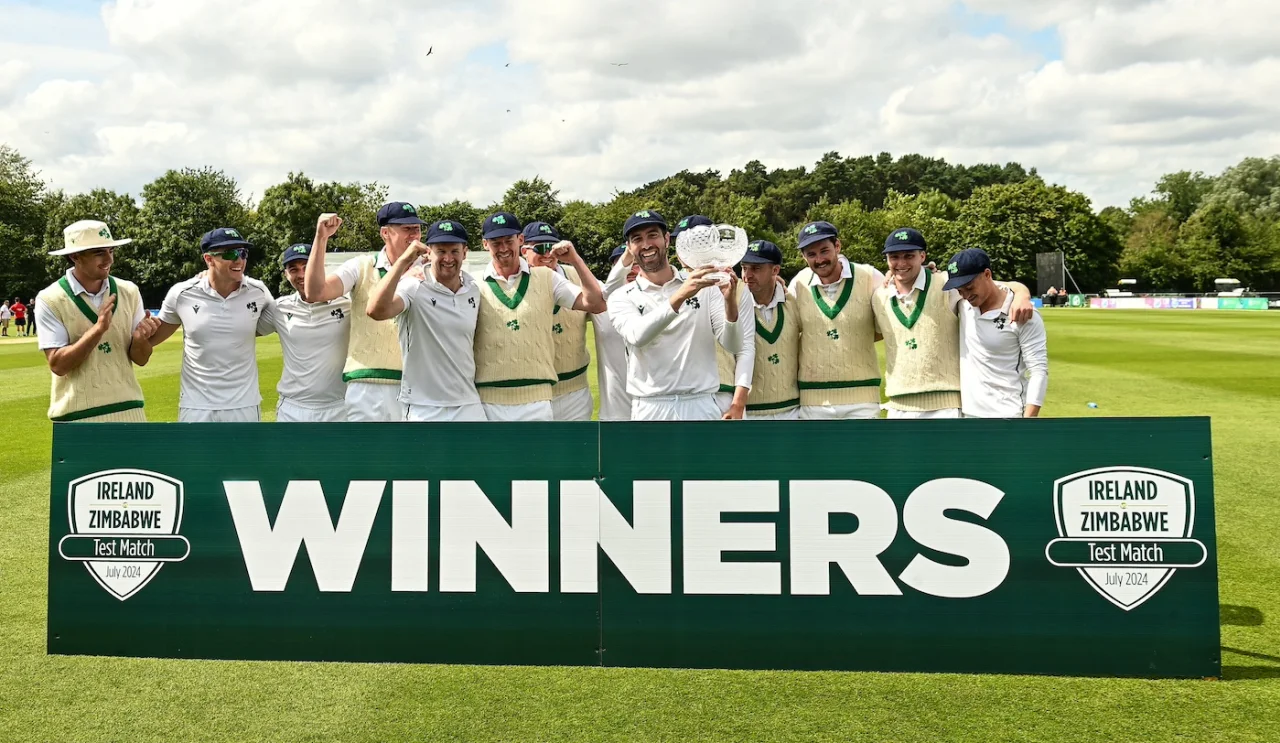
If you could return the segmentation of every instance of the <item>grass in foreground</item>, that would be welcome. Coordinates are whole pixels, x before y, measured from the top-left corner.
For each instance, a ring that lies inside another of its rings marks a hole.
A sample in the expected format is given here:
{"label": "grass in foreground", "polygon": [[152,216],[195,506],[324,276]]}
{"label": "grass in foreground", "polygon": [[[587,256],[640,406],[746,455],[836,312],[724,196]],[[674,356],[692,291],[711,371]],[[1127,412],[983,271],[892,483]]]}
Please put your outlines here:
{"label": "grass in foreground", "polygon": [[[1047,312],[1052,362],[1047,415],[1211,415],[1213,419],[1225,677],[1215,682],[906,674],[757,672],[186,661],[45,656],[44,639],[50,425],[45,417],[49,376],[32,342],[0,344],[0,421],[4,422],[4,447],[0,457],[0,726],[0,741],[504,740],[741,740],[745,739],[950,741],[1280,741],[1280,541],[1274,537],[1280,514],[1274,484],[1279,478],[1280,424],[1280,314],[1057,311]],[[151,420],[175,420],[180,344],[171,341],[141,374]],[[269,337],[259,342],[264,411],[269,416],[280,366],[278,344]]]}

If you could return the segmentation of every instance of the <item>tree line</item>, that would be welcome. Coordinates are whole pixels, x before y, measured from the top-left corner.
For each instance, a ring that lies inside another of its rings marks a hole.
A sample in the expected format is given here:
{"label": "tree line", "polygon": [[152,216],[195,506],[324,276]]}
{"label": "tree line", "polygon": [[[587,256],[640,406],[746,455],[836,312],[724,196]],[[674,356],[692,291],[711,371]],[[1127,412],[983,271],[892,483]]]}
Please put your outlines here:
{"label": "tree line", "polygon": [[[1150,196],[1135,199],[1127,209],[1111,207],[1096,213],[1085,195],[1048,183],[1018,163],[959,165],[922,155],[844,157],[831,151],[811,167],[769,169],[754,160],[728,173],[683,171],[628,191],[617,191],[606,201],[562,200],[550,181],[537,176],[512,183],[498,203],[480,206],[464,201],[418,205],[424,221],[448,218],[464,223],[476,249],[483,216],[499,209],[556,225],[602,276],[627,215],[644,208],[659,209],[670,221],[694,213],[744,227],[752,239],[769,239],[783,248],[788,276],[804,265],[796,247],[798,228],[820,218],[839,227],[845,252],[851,260],[880,265],[884,236],[899,226],[915,226],[927,236],[932,257],[940,261],[959,249],[978,246],[990,252],[997,275],[1035,285],[1035,254],[1061,250],[1079,287],[1090,293],[1114,286],[1119,276],[1138,278],[1144,290],[1209,291],[1214,278],[1231,275],[1257,290],[1280,289],[1280,158],[1246,160],[1217,177],[1185,172],[1163,176]],[[62,228],[80,218],[105,220],[114,235],[133,238],[134,244],[117,252],[117,273],[138,282],[149,305],[158,303],[169,286],[200,271],[199,235],[217,226],[235,227],[253,241],[249,272],[275,289],[283,285],[276,258],[288,244],[312,241],[317,215],[336,211],[346,222],[330,244],[333,251],[369,251],[381,248],[376,221],[377,208],[395,195],[380,183],[319,182],[299,172],[266,189],[256,203],[245,197],[232,175],[209,167],[170,170],[142,188],[139,198],[105,189],[70,195],[45,183],[26,158],[11,148],[0,145],[0,296],[31,296],[62,273],[66,264],[46,253],[62,245]]]}

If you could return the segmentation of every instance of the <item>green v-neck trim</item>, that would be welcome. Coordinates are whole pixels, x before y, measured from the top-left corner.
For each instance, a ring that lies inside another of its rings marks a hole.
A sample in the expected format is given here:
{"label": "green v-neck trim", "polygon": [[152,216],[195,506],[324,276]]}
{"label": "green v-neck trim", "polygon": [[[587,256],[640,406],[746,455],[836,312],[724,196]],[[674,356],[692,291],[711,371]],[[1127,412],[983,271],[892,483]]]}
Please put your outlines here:
{"label": "green v-neck trim", "polygon": [[[99,318],[96,312],[77,294],[72,289],[65,275],[59,279],[58,284],[71,299],[83,315],[92,323],[96,324]],[[117,296],[117,286],[113,277],[108,276],[109,294],[114,297]]]}
{"label": "green v-neck trim", "polygon": [[777,316],[775,322],[774,327],[771,331],[766,329],[760,321],[759,315],[756,318],[756,333],[770,345],[775,344],[781,335],[784,327],[784,309],[785,303],[779,302],[777,305]]}
{"label": "green v-neck trim", "polygon": [[912,329],[918,320],[922,313],[925,305],[927,293],[930,287],[932,273],[927,267],[921,270],[925,271],[925,281],[924,286],[921,290],[911,314],[909,317],[903,314],[900,308],[897,296],[891,298],[892,311],[905,328]]}
{"label": "green v-neck trim", "polygon": [[507,307],[512,310],[516,310],[523,300],[526,294],[530,280],[530,273],[523,273],[520,281],[513,296],[508,297],[502,289],[498,281],[492,277],[486,277],[485,281],[488,283],[496,297]]}
{"label": "green v-neck trim", "polygon": [[846,305],[852,295],[856,276],[852,276],[844,281],[844,286],[834,305],[830,307],[825,301],[820,285],[811,285],[811,291],[816,304],[822,313],[832,321],[836,318]]}

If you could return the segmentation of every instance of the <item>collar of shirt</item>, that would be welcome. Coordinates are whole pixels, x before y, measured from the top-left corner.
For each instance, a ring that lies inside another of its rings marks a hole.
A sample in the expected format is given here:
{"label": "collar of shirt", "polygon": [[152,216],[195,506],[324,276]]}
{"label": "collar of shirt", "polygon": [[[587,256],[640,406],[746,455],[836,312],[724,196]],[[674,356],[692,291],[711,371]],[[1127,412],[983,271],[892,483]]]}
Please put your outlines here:
{"label": "collar of shirt", "polygon": [[424,277],[421,283],[428,289],[435,292],[451,296],[455,296],[464,294],[471,290],[475,285],[475,281],[467,272],[461,272],[461,285],[459,289],[456,293],[436,280],[430,269],[424,271]]}
{"label": "collar of shirt", "polygon": [[683,270],[675,269],[673,278],[666,283],[661,285],[653,283],[646,278],[643,273],[637,275],[635,282],[639,287],[641,291],[648,292],[656,290],[660,291],[667,286],[672,285],[677,288],[687,279],[687,275]]}
{"label": "collar of shirt", "polygon": [[71,287],[74,294],[79,295],[82,293],[92,297],[98,297],[103,295],[109,291],[109,281],[104,281],[100,290],[96,294],[88,292],[84,287],[77,279],[74,274],[74,269],[68,269],[65,275]]}
{"label": "collar of shirt", "polygon": [[[853,277],[851,266],[848,260],[842,255],[838,257],[841,267],[841,279],[849,279]],[[809,286],[821,285],[821,280],[817,274],[811,271],[807,282]]]}
{"label": "collar of shirt", "polygon": [[315,303],[307,302],[303,301],[301,297],[297,292],[281,296],[278,301],[283,302],[303,308],[323,307],[328,305],[337,300],[333,300]]}
{"label": "collar of shirt", "polygon": [[1004,294],[1004,298],[1000,307],[980,314],[981,319],[994,319],[1000,315],[1010,316],[1011,311],[1011,307],[1014,300],[1014,295],[1012,291],[1006,287],[1000,287]]}
{"label": "collar of shirt", "polygon": [[384,245],[384,248],[380,250],[376,257],[374,265],[375,269],[381,269],[390,270],[394,262],[390,260]]}
{"label": "collar of shirt", "polygon": [[224,297],[213,288],[208,278],[208,271],[202,273],[196,286],[213,298],[220,300],[230,299],[249,289],[248,277],[242,279],[238,287],[225,297]]}
{"label": "collar of shirt", "polygon": [[[494,278],[509,282],[516,278],[519,274],[514,274],[510,277],[502,277],[497,271],[492,260],[485,266],[482,276],[482,279]],[[520,273],[530,273],[531,270],[525,258],[519,258]]]}
{"label": "collar of shirt", "polygon": [[924,290],[926,279],[926,273],[929,269],[926,267],[922,267],[911,289],[904,294],[898,290],[896,282],[893,283],[892,286],[895,292],[900,299],[907,299],[917,290]]}
{"label": "collar of shirt", "polygon": [[756,303],[755,306],[758,309],[773,309],[779,304],[785,302],[785,290],[780,286],[775,284],[775,290],[773,295],[769,302],[765,304]]}

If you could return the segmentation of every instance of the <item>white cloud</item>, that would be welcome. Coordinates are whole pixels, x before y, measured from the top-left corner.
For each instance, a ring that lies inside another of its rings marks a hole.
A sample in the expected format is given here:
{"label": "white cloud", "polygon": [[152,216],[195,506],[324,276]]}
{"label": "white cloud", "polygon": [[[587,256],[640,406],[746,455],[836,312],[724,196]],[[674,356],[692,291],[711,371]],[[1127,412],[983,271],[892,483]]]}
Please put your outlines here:
{"label": "white cloud", "polygon": [[[1063,59],[1053,61],[1024,39],[993,32],[972,36],[959,21],[954,1],[780,3],[745,0],[606,2],[589,0],[383,3],[372,0],[225,3],[214,0],[118,0],[93,17],[67,18],[83,39],[36,33],[0,35],[0,140],[19,147],[55,185],[75,191],[103,185],[134,193],[169,167],[211,165],[225,169],[253,194],[299,169],[319,179],[381,180],[395,197],[433,203],[459,197],[487,204],[515,179],[540,174],[562,190],[562,197],[598,199],[681,169],[730,169],[756,158],[775,168],[810,164],[829,149],[850,155],[919,152],[968,163],[1014,159],[1107,205],[1143,194],[1163,172],[1185,168],[1218,171],[1247,155],[1270,155],[1280,149],[1272,123],[1280,112],[1280,64],[1267,34],[1280,20],[1280,8],[1267,0],[1222,0],[1211,5],[1191,0],[967,0],[969,12],[1005,17],[1009,29],[1057,32]],[[12,16],[20,23],[48,26],[47,12]]]}

